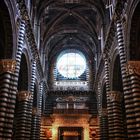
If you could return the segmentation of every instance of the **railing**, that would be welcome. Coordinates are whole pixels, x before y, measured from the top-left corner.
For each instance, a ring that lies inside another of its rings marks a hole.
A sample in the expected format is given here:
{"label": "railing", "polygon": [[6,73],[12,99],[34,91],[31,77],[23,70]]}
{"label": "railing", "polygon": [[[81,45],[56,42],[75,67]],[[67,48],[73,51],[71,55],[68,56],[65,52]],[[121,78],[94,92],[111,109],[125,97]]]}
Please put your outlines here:
{"label": "railing", "polygon": [[88,109],[60,109],[54,108],[53,111],[54,114],[89,114],[89,113]]}

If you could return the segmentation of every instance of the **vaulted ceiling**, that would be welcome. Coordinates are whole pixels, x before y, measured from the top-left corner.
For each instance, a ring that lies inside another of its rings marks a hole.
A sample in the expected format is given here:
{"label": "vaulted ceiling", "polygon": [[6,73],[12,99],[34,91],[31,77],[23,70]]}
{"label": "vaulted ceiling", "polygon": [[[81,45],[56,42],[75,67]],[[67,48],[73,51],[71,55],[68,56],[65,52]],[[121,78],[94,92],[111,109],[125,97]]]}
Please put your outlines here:
{"label": "vaulted ceiling", "polygon": [[41,0],[36,2],[36,25],[40,25],[40,31],[41,35],[40,36],[41,40],[40,45],[40,50],[41,54],[45,54],[45,56],[49,60],[54,60],[57,55],[63,50],[70,48],[78,49],[84,53],[88,60],[93,61],[94,59],[100,51],[99,37],[100,37],[101,28],[105,23],[105,8],[103,0]]}

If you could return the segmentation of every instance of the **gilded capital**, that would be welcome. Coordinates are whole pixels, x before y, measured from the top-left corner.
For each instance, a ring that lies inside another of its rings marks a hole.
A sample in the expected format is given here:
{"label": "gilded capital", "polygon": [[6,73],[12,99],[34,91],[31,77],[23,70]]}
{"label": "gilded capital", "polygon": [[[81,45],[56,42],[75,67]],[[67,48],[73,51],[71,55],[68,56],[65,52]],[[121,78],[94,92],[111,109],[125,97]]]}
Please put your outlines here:
{"label": "gilded capital", "polygon": [[140,61],[128,61],[126,65],[127,74],[136,74],[140,75]]}
{"label": "gilded capital", "polygon": [[14,73],[15,72],[16,62],[15,60],[9,59],[3,59],[1,60],[0,61],[0,73],[9,72]]}
{"label": "gilded capital", "polygon": [[39,113],[37,107],[33,107],[32,110],[32,114],[34,115],[38,115]]}
{"label": "gilded capital", "polygon": [[118,101],[116,102],[121,102],[122,98],[122,93],[119,91],[111,91],[108,93],[109,99],[111,102]]}
{"label": "gilded capital", "polygon": [[101,115],[103,116],[107,116],[108,112],[107,113],[107,108],[102,108]]}
{"label": "gilded capital", "polygon": [[32,94],[28,91],[19,91],[17,95],[18,101],[27,101],[31,99],[32,98]]}

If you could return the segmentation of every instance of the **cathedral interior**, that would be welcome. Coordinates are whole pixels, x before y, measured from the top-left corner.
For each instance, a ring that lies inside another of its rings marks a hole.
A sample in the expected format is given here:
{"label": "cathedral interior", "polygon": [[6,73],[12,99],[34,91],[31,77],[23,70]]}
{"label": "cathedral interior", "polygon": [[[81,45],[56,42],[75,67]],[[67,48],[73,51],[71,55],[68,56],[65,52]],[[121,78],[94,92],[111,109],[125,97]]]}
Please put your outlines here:
{"label": "cathedral interior", "polygon": [[140,0],[0,0],[0,140],[140,140]]}

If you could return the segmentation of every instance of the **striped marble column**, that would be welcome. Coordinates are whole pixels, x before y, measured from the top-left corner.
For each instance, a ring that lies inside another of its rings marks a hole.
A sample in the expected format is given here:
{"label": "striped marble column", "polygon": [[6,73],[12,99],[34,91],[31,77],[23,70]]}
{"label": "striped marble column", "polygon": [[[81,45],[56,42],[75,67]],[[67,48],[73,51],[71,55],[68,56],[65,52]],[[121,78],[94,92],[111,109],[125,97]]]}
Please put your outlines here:
{"label": "striped marble column", "polygon": [[103,140],[108,140],[108,121],[107,112],[107,108],[103,108],[102,105],[102,100],[103,96],[102,98],[101,84],[99,82],[98,84],[98,92],[97,90],[98,96],[98,110],[99,116],[100,130],[100,139]]}
{"label": "striped marble column", "polygon": [[108,140],[109,139],[108,136],[108,117],[107,108],[102,108],[99,116],[100,118],[100,139],[103,140]]}
{"label": "striped marble column", "polygon": [[[21,25],[19,25],[18,40],[17,46],[16,57],[16,68],[15,73],[17,78],[15,79],[18,81],[18,78],[20,69],[20,65],[22,52],[23,47],[24,43],[25,28],[25,21],[23,20],[21,20],[19,24]],[[18,84],[18,82],[16,83]]]}
{"label": "striped marble column", "polygon": [[[38,108],[36,107],[32,107],[32,119],[31,134],[31,140],[38,140],[39,138],[38,131],[39,131],[38,116],[39,115]],[[30,91],[32,94],[34,99],[34,87],[36,75],[36,63],[37,62],[33,61],[32,68],[32,73],[31,80]]]}
{"label": "striped marble column", "polygon": [[39,102],[38,106],[39,114],[38,122],[39,124],[39,138],[40,136],[41,125],[41,121],[42,107],[42,95],[45,94],[44,89],[44,85],[43,87],[44,83],[42,82],[40,83],[39,96]]}
{"label": "striped marble column", "polygon": [[130,99],[128,95],[126,98],[126,112],[128,120],[127,123],[129,132],[128,134],[130,138],[136,139],[140,139],[140,61],[128,61],[127,66],[128,77],[130,81],[129,82],[131,89],[132,90],[128,89],[132,92],[128,92],[131,94],[132,98]]}
{"label": "striped marble column", "polygon": [[16,88],[15,73],[14,75],[15,69],[16,61],[11,59],[2,59],[4,60],[0,60],[0,139],[3,140],[11,140],[12,136],[13,124],[14,114],[16,99]]}
{"label": "striped marble column", "polygon": [[33,107],[32,110],[32,123],[31,136],[31,140],[39,140],[40,138],[40,123],[39,112],[37,107]]}
{"label": "striped marble column", "polygon": [[106,88],[107,102],[107,107],[108,119],[108,136],[110,140],[113,136],[113,135],[110,129],[109,128],[113,125],[110,123],[112,123],[110,118],[112,113],[113,108],[110,104],[109,94],[110,90],[110,86],[109,75],[109,65],[108,58],[107,54],[104,54],[104,58],[105,68],[105,74]]}
{"label": "striped marble column", "polygon": [[41,124],[41,120],[42,106],[42,98],[43,86],[43,82],[41,82],[39,86],[39,97],[38,104],[36,108],[32,108],[32,124],[33,122],[32,127],[32,133],[31,140],[40,140],[40,136]]}
{"label": "striped marble column", "polygon": [[[15,89],[17,94],[18,80],[20,68],[20,65],[22,52],[24,41],[25,27],[25,21],[23,20],[19,20],[19,22],[18,26],[19,24],[18,29],[18,37],[17,41],[18,39],[17,45],[16,56],[15,60],[16,58],[16,63],[14,75],[15,87]],[[13,131],[12,139],[15,139],[15,129],[17,128],[14,128]],[[15,108],[14,109],[15,111]]]}
{"label": "striped marble column", "polygon": [[17,99],[18,99],[17,103],[16,114],[16,124],[15,139],[20,140],[30,140],[31,130],[31,123],[32,119],[31,121],[32,115],[32,103],[31,105],[32,99],[32,94],[28,91],[19,91],[17,95]]}
{"label": "striped marble column", "polygon": [[[140,127],[139,107],[139,99],[138,95],[140,87],[139,84],[139,76],[136,74],[130,74],[131,69],[130,66],[132,63],[131,64],[127,63],[126,58],[126,52],[124,42],[123,31],[123,27],[122,22],[119,18],[116,20],[117,36],[118,42],[118,46],[120,57],[121,70],[122,76],[123,85],[124,95],[125,106],[126,112],[127,126],[127,130],[128,138],[133,139],[140,139]],[[136,111],[137,113],[134,112]]]}
{"label": "striped marble column", "polygon": [[111,134],[111,140],[121,140],[119,139],[123,140],[125,137],[123,122],[122,113],[122,108],[121,104],[122,100],[122,93],[118,91],[111,91],[109,93],[108,92],[109,100],[108,104],[113,107],[112,108],[112,109],[110,113],[108,114],[109,118],[110,125],[109,130]]}
{"label": "striped marble column", "polygon": [[102,125],[101,118],[101,112],[102,104],[101,106],[102,99],[102,97],[101,94],[102,96],[101,91],[101,84],[102,83],[98,82],[98,85],[95,85],[99,88],[96,89],[97,97],[97,108],[99,116],[99,121],[100,127],[99,125],[100,130],[99,128],[100,132],[99,135],[100,133],[100,139],[102,135],[102,127],[101,123]]}

